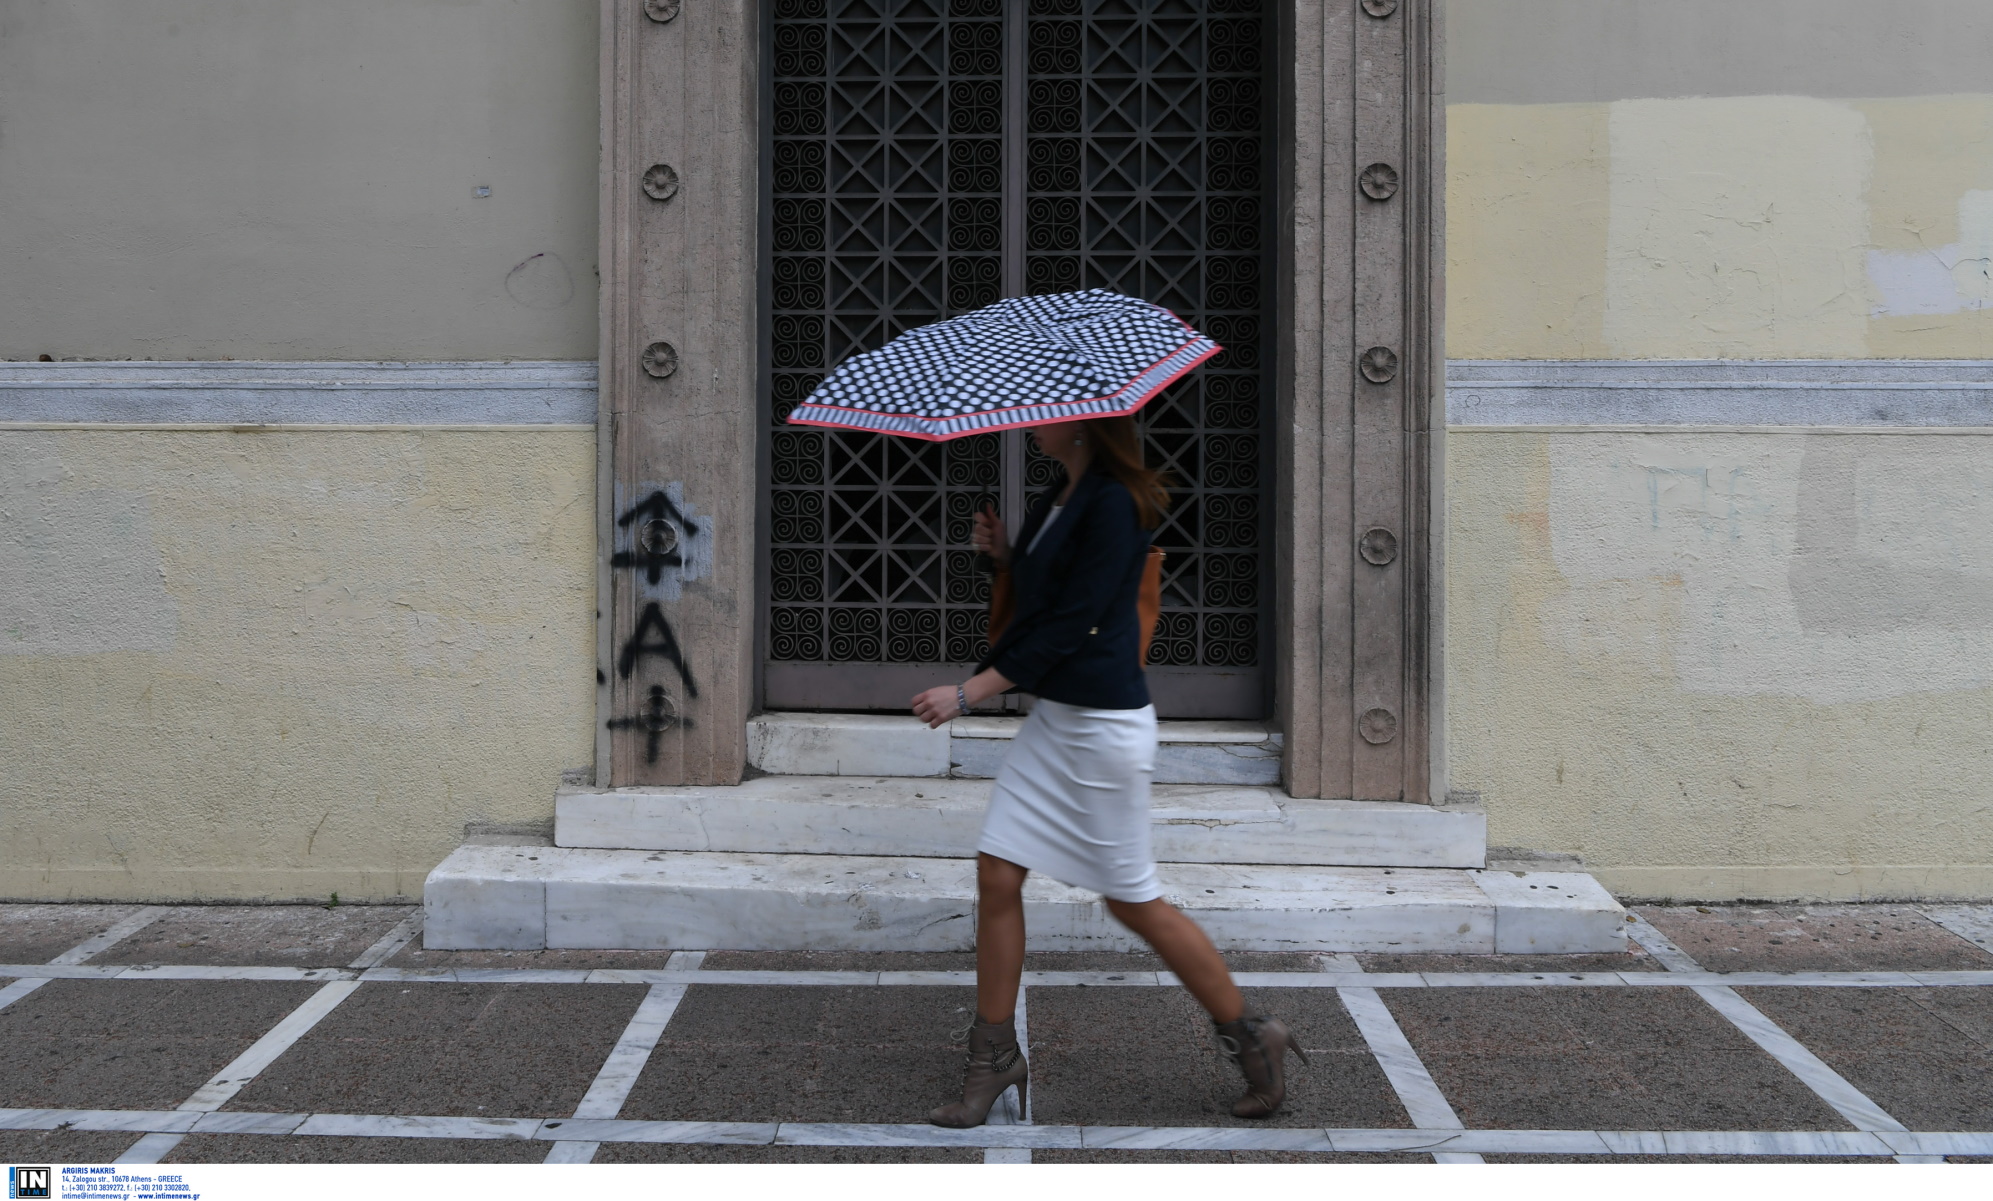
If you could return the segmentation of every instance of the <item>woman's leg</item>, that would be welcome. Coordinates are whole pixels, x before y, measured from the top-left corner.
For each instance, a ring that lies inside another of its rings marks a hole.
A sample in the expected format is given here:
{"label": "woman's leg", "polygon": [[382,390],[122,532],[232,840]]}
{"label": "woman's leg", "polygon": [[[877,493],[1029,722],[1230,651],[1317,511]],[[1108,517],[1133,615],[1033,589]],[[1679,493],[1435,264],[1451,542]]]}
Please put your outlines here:
{"label": "woman's leg", "polygon": [[977,1017],[996,1025],[1008,1022],[1014,1013],[1025,951],[1026,934],[1022,906],[1022,888],[1028,872],[1024,867],[990,855],[978,853]]}
{"label": "woman's leg", "polygon": [[1020,1109],[1025,1106],[1029,1070],[1013,1022],[1025,947],[1021,891],[1028,870],[1018,865],[986,854],[978,854],[979,903],[977,937],[978,984],[975,1020],[968,1030],[968,1052],[964,1070],[962,1099],[932,1111],[929,1122],[952,1129],[982,1125],[994,1103],[1013,1085],[1018,1089]]}
{"label": "woman's leg", "polygon": [[1107,906],[1115,918],[1149,943],[1217,1023],[1235,1022],[1244,1015],[1244,999],[1217,950],[1199,926],[1168,902],[1160,898],[1135,904],[1108,899]]}
{"label": "woman's leg", "polygon": [[1306,1063],[1306,1053],[1283,1022],[1264,1015],[1247,1016],[1243,997],[1218,953],[1202,929],[1168,902],[1158,899],[1138,904],[1107,901],[1113,915],[1148,942],[1212,1017],[1224,1054],[1240,1066],[1247,1085],[1246,1094],[1233,1104],[1233,1114],[1243,1118],[1263,1118],[1277,1111],[1285,1099],[1285,1053],[1292,1048]]}

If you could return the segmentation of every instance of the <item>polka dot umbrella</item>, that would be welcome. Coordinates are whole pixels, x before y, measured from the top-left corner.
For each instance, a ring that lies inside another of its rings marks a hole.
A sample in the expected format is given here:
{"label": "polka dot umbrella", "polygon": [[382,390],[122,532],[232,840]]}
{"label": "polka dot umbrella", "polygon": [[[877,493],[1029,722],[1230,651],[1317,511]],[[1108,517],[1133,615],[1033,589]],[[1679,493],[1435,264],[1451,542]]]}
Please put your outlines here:
{"label": "polka dot umbrella", "polygon": [[1108,291],[1096,290],[1010,299],[967,314],[907,331],[878,350],[847,358],[789,416],[790,423],[877,432],[936,441],[1014,427],[1132,413],[1172,382],[1223,349],[1161,306]]}

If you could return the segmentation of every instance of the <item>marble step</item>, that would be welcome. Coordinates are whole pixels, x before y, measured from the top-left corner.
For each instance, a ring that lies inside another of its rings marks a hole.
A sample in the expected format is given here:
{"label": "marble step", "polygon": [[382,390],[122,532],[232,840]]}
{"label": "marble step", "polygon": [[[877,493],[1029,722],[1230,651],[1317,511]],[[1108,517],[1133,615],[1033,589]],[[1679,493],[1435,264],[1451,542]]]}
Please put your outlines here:
{"label": "marble step", "polygon": [[[974,946],[975,865],[969,860],[904,857],[625,851],[465,844],[430,873],[425,888],[425,946],[444,949],[660,949],[966,951]],[[1221,949],[1262,951],[1507,953],[1623,951],[1625,911],[1587,874],[1166,863],[1161,872],[1168,897],[1198,920]],[[1025,890],[1029,947],[1047,951],[1136,949],[1096,895],[1034,875]]]}
{"label": "marble step", "polygon": [[[747,725],[748,763],[761,771],[780,775],[994,778],[1010,739],[1022,725],[1023,717],[968,717],[931,729],[914,717],[879,714],[824,714],[783,712],[757,715]],[[1159,741],[1155,779],[1156,783],[1271,785],[1281,780],[1281,735],[1254,721],[1168,721],[1159,723]]]}
{"label": "marble step", "polygon": [[[972,858],[991,784],[987,781],[896,777],[766,776],[732,787],[670,787],[609,790],[563,789],[556,793],[555,845],[569,848],[908,856],[939,858]],[[1402,867],[1481,867],[1484,861],[1486,822],[1483,812],[1401,803],[1295,799],[1272,787],[1157,785],[1152,794],[1153,847],[1160,861]]]}

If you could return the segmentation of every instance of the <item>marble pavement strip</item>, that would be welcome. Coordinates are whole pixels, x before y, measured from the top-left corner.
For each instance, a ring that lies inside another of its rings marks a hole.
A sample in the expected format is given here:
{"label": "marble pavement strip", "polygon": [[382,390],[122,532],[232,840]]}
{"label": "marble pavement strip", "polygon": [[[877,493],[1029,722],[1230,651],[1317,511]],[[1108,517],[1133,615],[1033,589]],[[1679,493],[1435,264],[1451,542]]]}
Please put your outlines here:
{"label": "marble pavement strip", "polygon": [[[1416,1127],[1452,1131],[1463,1125],[1378,993],[1375,980],[1338,988],[1338,997]],[[1363,976],[1360,961],[1346,954],[1323,957],[1324,974]],[[1432,1156],[1437,1163],[1484,1163],[1479,1154],[1434,1150]]]}
{"label": "marble pavement strip", "polygon": [[[217,1111],[357,990],[362,984],[349,976],[326,984],[192,1094],[177,1110],[204,1115]],[[376,966],[411,941],[421,930],[421,910],[417,910],[363,952],[349,967],[362,970]],[[155,1132],[145,1135],[117,1159],[117,1163],[156,1164],[184,1140],[184,1133]]]}
{"label": "marble pavement strip", "polygon": [[450,1116],[430,1116],[313,1114],[297,1127],[295,1134],[302,1136],[479,1139],[532,1139],[537,1137],[542,1118],[489,1118]]}
{"label": "marble pavement strip", "polygon": [[[1436,1129],[1461,1129],[1461,1117],[1453,1109],[1407,1038],[1371,981],[1359,986],[1352,984],[1334,991],[1371,1054],[1414,1125]],[[1363,968],[1354,956],[1326,956],[1320,964],[1337,976],[1362,976]],[[1433,1163],[1484,1163],[1480,1155],[1458,1151],[1433,1151]]]}
{"label": "marble pavement strip", "polygon": [[[616,1119],[669,1022],[684,997],[687,986],[680,984],[654,984],[634,1013],[573,1114],[573,1119]],[[544,1163],[591,1163],[599,1147],[599,1141],[556,1141]],[[674,952],[667,966],[681,971],[696,971],[705,958],[705,952]],[[550,1130],[565,1123],[551,1122],[546,1128]]]}
{"label": "marble pavement strip", "polygon": [[[396,983],[589,984],[718,984],[775,986],[866,986],[909,987],[974,985],[973,971],[810,971],[612,969],[412,968],[346,968],[237,965],[74,965],[52,964],[0,964],[0,976],[17,981],[66,979],[269,981]],[[1697,971],[1548,973],[1542,972],[1456,973],[1238,972],[1233,977],[1244,988],[1325,988],[1367,987],[1383,989],[1597,987],[1691,988],[1709,985],[1756,987],[1808,986],[1858,988],[1993,987],[1993,970],[1879,970],[1768,972]],[[1132,971],[1126,972],[1025,972],[1025,985],[1041,987],[1177,987],[1177,981],[1167,972]]]}
{"label": "marble pavement strip", "polygon": [[200,1117],[196,1114],[167,1111],[47,1109],[0,1109],[0,1129],[27,1130],[69,1130],[103,1132],[141,1132],[189,1130]]}
{"label": "marble pavement strip", "polygon": [[742,1145],[1187,1150],[1211,1149],[1316,1152],[1407,1152],[1451,1148],[1454,1154],[1525,1153],[1647,1155],[1836,1156],[1993,1156],[1993,1132],[1829,1131],[1659,1131],[1460,1129],[1039,1126],[988,1126],[971,1130],[949,1130],[921,1124],[762,1123],[242,1112],[0,1109],[0,1130],[52,1130],[355,1137],[558,1141],[576,1134],[594,1142]]}
{"label": "marble pavement strip", "polygon": [[773,1145],[796,1146],[856,1146],[1002,1148],[1078,1148],[1082,1146],[1081,1127],[994,1125],[960,1130],[917,1124],[800,1123],[780,1122]]}
{"label": "marble pavement strip", "polygon": [[1174,1151],[1219,1150],[1275,1151],[1328,1153],[1335,1150],[1328,1134],[1320,1128],[1288,1128],[1078,1127],[1085,1149],[1130,1150],[1170,1150]]}
{"label": "marble pavement strip", "polygon": [[[1692,990],[1717,1012],[1783,1066],[1861,1132],[1904,1132],[1907,1128],[1728,985],[1698,985]],[[1701,970],[1693,958],[1642,917],[1632,924],[1632,936],[1671,972]],[[1933,1162],[1928,1155],[1897,1155],[1900,1162]]]}
{"label": "marble pavement strip", "polygon": [[[146,906],[137,909],[106,928],[54,957],[45,967],[52,969],[75,968],[153,923],[167,912],[167,906]],[[52,973],[15,979],[0,991],[0,1010],[38,990],[56,976]]]}
{"label": "marble pavement strip", "polygon": [[[1423,1130],[1450,1131],[1463,1129],[1461,1122],[1374,987],[1340,989],[1338,995],[1415,1126]],[[1478,1154],[1434,1151],[1436,1163],[1482,1163]]]}

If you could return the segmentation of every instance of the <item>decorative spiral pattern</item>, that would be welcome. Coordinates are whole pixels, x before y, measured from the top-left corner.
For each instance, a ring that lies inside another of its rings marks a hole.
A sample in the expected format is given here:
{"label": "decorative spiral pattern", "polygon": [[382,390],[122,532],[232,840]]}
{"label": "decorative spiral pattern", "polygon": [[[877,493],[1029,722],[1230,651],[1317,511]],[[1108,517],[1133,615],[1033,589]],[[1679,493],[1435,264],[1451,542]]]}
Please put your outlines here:
{"label": "decorative spiral pattern", "polygon": [[[1258,0],[1190,0],[1180,5],[1115,6],[1114,15],[1082,16],[1106,1],[1030,0],[1028,28],[1026,286],[1034,295],[1105,286],[1169,306],[1226,347],[1224,353],[1147,405],[1141,416],[1148,461],[1173,477],[1172,507],[1156,539],[1165,550],[1164,616],[1150,650],[1151,664],[1232,667],[1256,665],[1263,537],[1261,440],[1263,280],[1267,122],[1262,86],[1267,30]],[[1054,476],[1050,462],[1027,461],[1026,487],[1041,506]]]}
{"label": "decorative spiral pattern", "polygon": [[906,328],[989,305],[1001,298],[1003,0],[947,0],[945,15],[932,0],[775,0],[772,27],[772,249],[769,336],[771,449],[769,655],[777,661],[971,663],[983,647],[989,585],[967,544],[974,511],[1000,491],[1000,444],[994,435],[938,444],[787,428],[787,414],[844,357],[882,345]]}
{"label": "decorative spiral pattern", "polygon": [[[977,508],[995,504],[1002,487],[1001,443],[994,434],[939,444],[784,427],[789,411],[848,355],[876,348],[908,328],[992,304],[1002,296],[1004,0],[774,0],[772,25],[770,364],[769,656],[782,662],[970,664],[987,649],[988,583],[967,540]],[[1028,0],[1025,36],[1025,290],[1038,295],[1103,286],[1166,305],[1225,346],[1225,352],[1148,404],[1141,418],[1148,460],[1172,476],[1172,507],[1156,538],[1166,551],[1164,615],[1149,657],[1156,664],[1237,668],[1258,663],[1263,549],[1263,338],[1267,335],[1266,206],[1268,115],[1263,82],[1270,29],[1259,0],[1187,0],[1129,5],[1113,0]],[[1060,478],[1056,462],[1028,449],[1022,469],[1028,507],[1043,508]]]}

